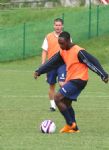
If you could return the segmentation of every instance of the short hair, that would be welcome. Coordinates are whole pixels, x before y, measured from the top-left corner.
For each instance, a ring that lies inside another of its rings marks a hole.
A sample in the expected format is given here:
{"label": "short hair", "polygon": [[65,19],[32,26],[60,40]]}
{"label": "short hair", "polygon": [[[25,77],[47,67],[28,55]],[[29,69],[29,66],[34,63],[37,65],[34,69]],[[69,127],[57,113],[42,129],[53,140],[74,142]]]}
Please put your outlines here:
{"label": "short hair", "polygon": [[70,34],[68,32],[64,31],[60,33],[59,37],[64,38],[66,40],[70,40]]}
{"label": "short hair", "polygon": [[57,22],[62,22],[60,23],[64,24],[64,22],[62,18],[56,18],[55,20],[54,18],[54,23]]}

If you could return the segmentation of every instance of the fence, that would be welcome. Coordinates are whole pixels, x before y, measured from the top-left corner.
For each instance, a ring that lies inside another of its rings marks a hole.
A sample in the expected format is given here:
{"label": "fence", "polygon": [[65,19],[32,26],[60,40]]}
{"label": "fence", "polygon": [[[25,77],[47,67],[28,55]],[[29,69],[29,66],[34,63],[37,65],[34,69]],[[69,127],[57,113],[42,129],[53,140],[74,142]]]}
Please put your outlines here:
{"label": "fence", "polygon": [[[39,22],[41,21],[27,23],[21,24],[14,27],[7,28],[0,28],[0,62],[12,60],[21,59],[41,54],[41,46],[45,35],[49,32],[53,30],[52,28],[53,20],[55,18],[49,18],[49,19]],[[98,7],[94,7],[87,9],[82,9],[78,12],[66,12],[63,14],[57,16],[59,17],[63,17],[64,21],[64,30],[68,31],[71,33],[73,41],[76,42],[90,38],[101,35],[109,33],[109,6],[104,6],[106,7],[100,6],[96,6]]]}

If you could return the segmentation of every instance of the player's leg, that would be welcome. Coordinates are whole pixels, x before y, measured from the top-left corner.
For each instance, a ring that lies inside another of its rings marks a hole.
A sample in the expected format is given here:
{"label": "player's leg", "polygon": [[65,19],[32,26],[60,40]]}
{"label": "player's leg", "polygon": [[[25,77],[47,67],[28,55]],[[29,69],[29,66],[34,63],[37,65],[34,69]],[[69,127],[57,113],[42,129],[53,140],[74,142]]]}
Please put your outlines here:
{"label": "player's leg", "polygon": [[59,92],[55,95],[54,100],[55,98],[55,102],[61,114],[63,115],[66,122],[67,123],[60,131],[62,134],[63,132],[70,133],[79,132],[78,128],[77,130],[76,121],[75,123],[74,119],[75,121],[74,116],[71,115],[69,111],[69,107],[71,107],[71,105],[72,101],[66,98]]}
{"label": "player's leg", "polygon": [[56,105],[54,99],[55,90],[56,78],[56,70],[54,70],[50,71],[47,75],[47,81],[49,85],[49,89],[48,93],[50,101],[50,109],[51,111],[55,111],[56,109]]}
{"label": "player's leg", "polygon": [[64,101],[64,102],[67,106],[69,112],[72,117],[72,121],[74,122],[76,126],[75,125],[75,130],[79,130],[79,129],[76,122],[75,112],[73,107],[72,106],[72,101],[69,99],[65,100]]}
{"label": "player's leg", "polygon": [[64,65],[60,66],[57,70],[58,82],[61,88],[63,86],[65,81],[66,75],[66,65]]}
{"label": "player's leg", "polygon": [[71,102],[76,100],[78,96],[81,92],[82,89],[78,89],[78,87],[74,84],[71,82],[67,82],[62,88],[61,87],[59,91],[55,96],[55,102],[62,115],[63,115],[66,121],[67,125],[62,128],[61,132],[70,132],[72,130],[73,133],[74,131],[77,132],[78,130],[76,123],[75,114],[74,110],[71,104],[73,103]]}
{"label": "player's leg", "polygon": [[55,84],[50,84],[49,87],[48,96],[49,94],[50,104],[50,109],[51,111],[55,111],[56,109],[56,105],[54,100],[55,88]]}

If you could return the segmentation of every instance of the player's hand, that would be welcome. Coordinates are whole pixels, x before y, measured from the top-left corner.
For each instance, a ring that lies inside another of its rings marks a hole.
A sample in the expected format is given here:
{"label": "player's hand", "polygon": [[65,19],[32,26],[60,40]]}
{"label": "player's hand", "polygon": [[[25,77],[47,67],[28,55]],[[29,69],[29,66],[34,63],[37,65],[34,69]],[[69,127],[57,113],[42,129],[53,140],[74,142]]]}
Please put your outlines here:
{"label": "player's hand", "polygon": [[102,80],[106,83],[108,83],[109,79],[109,75],[106,76],[108,77],[102,78]]}
{"label": "player's hand", "polygon": [[34,78],[37,79],[39,75],[38,72],[34,72]]}

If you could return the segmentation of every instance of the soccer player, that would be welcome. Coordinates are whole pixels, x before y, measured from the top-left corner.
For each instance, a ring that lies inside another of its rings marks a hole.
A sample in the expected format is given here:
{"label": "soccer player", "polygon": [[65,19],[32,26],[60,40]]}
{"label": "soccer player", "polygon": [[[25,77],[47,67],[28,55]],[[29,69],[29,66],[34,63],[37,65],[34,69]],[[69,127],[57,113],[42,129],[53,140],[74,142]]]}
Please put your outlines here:
{"label": "soccer player", "polygon": [[[43,42],[42,47],[43,51],[42,52],[42,64],[44,64],[46,60],[46,59],[50,59],[53,55],[59,51],[60,47],[58,41],[58,37],[62,31],[63,27],[63,20],[60,18],[56,18],[54,21],[54,31],[50,33],[47,34]],[[57,81],[55,80],[58,78],[59,85],[62,86],[65,80],[66,73],[66,69],[65,64],[60,66],[59,67],[54,69],[47,73],[47,81],[49,85],[49,92],[50,106],[51,104],[50,109],[51,111],[55,111],[56,110],[56,106],[54,100],[55,89],[55,85]]]}
{"label": "soccer player", "polygon": [[90,54],[83,48],[73,43],[71,43],[70,38],[70,34],[67,32],[62,32],[59,36],[58,41],[59,43],[61,48],[59,52],[56,54],[48,61],[43,65],[39,67],[40,68],[36,70],[34,74],[34,78],[36,78],[42,74],[51,70],[59,65],[63,64],[64,62],[66,65],[66,69],[67,71],[65,84],[59,90],[55,95],[54,99],[57,106],[60,112],[64,117],[66,121],[66,125],[59,131],[62,133],[72,133],[79,132],[79,129],[78,129],[75,117],[75,113],[73,108],[72,105],[72,101],[76,101],[81,92],[85,87],[87,85],[88,79],[88,68],[92,70],[94,72],[99,76],[101,77],[102,81],[105,81],[103,82],[108,83],[109,77],[108,73],[105,71],[104,70],[97,59]]}

